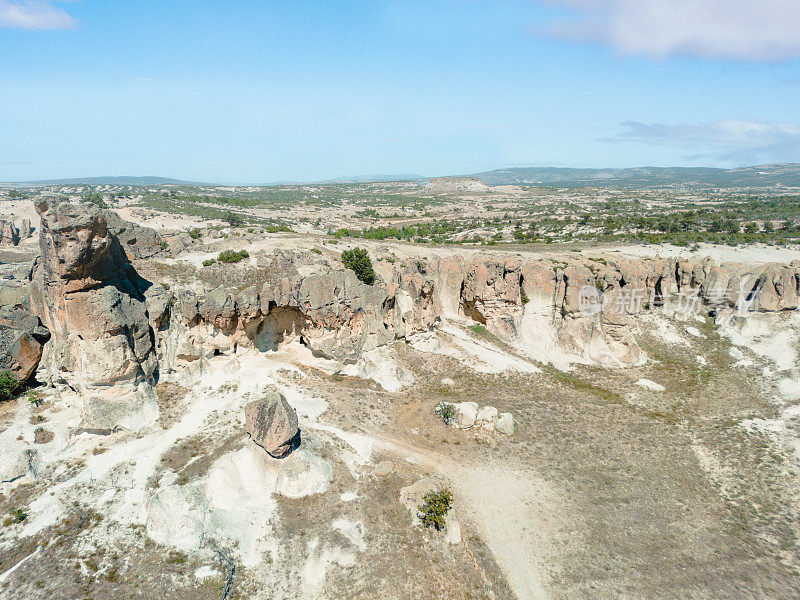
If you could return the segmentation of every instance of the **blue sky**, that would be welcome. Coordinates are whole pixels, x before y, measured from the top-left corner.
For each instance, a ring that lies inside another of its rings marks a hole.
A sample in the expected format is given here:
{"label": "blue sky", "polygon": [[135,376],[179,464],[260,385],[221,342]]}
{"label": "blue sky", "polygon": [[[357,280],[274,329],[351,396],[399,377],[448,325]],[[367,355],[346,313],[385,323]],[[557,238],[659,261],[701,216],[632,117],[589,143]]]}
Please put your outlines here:
{"label": "blue sky", "polygon": [[459,174],[507,166],[737,166],[767,162],[800,162],[800,3],[795,0],[582,0],[272,1],[100,0],[49,1],[0,0],[0,181],[104,175],[159,175],[199,181],[252,182],[317,179],[382,173]]}

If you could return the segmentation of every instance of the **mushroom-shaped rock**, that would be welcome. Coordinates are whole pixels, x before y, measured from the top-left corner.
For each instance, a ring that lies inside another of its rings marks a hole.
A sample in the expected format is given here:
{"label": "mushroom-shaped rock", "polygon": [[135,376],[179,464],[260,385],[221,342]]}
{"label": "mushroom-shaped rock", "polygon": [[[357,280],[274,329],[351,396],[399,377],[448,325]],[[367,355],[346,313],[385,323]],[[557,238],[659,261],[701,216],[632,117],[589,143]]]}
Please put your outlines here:
{"label": "mushroom-shaped rock", "polygon": [[246,432],[252,440],[274,458],[282,458],[286,456],[299,445],[299,432],[297,416],[294,410],[278,390],[271,390],[265,398],[251,402],[245,406]]}

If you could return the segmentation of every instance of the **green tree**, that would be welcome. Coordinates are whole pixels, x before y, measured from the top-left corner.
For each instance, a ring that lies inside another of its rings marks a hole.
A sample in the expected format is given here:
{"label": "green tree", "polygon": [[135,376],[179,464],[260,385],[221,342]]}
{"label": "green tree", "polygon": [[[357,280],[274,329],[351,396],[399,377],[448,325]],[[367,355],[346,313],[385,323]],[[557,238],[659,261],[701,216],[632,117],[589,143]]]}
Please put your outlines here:
{"label": "green tree", "polygon": [[452,492],[448,489],[441,489],[441,490],[429,492],[423,496],[423,503],[418,508],[418,516],[425,527],[433,528],[440,532],[446,525],[446,516],[451,507],[453,498]]}
{"label": "green tree", "polygon": [[354,271],[359,280],[368,285],[372,285],[375,280],[375,275],[372,263],[369,257],[366,249],[360,248],[356,248],[352,250],[347,250],[342,253],[342,260],[346,268]]}
{"label": "green tree", "polygon": [[243,223],[243,219],[239,214],[228,211],[223,218],[224,221],[228,223],[232,227],[240,227]]}

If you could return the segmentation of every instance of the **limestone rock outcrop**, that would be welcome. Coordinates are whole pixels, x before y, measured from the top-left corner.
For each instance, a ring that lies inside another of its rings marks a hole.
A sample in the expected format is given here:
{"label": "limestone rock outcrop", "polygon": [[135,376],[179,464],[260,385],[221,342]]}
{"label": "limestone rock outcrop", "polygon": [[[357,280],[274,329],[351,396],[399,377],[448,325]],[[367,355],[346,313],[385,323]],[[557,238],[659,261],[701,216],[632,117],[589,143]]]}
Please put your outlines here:
{"label": "limestone rock outcrop", "polygon": [[792,310],[800,304],[800,264],[758,266],[717,264],[710,260],[568,256],[527,258],[502,253],[382,262],[376,265],[379,280],[367,287],[354,274],[310,253],[280,251],[257,257],[258,268],[270,273],[266,282],[233,289],[223,286],[203,292],[148,289],[149,311],[162,366],[169,369],[181,361],[195,361],[244,346],[268,352],[294,339],[309,348],[315,355],[344,363],[343,373],[372,378],[388,390],[397,390],[413,382],[413,376],[396,367],[398,358],[390,346],[397,340],[419,339],[419,334],[427,334],[443,319],[473,320],[537,360],[562,364],[581,361],[608,367],[636,366],[648,360],[636,341],[641,314],[655,309],[683,319],[694,310],[711,314]]}
{"label": "limestone rock outcrop", "polygon": [[241,346],[265,351],[276,350],[282,345],[293,340],[305,345],[316,355],[374,373],[390,390],[414,380],[409,373],[390,367],[375,369],[374,360],[397,359],[388,347],[393,341],[431,328],[438,318],[432,303],[433,281],[411,264],[397,271],[389,282],[380,281],[373,285],[363,284],[351,270],[333,268],[324,261],[310,262],[310,258],[279,251],[270,258],[261,260],[262,267],[275,275],[262,284],[236,290],[221,286],[200,296],[188,290],[170,291],[154,286],[146,292],[151,322],[156,333],[161,368],[169,370],[182,361],[194,361],[220,353],[227,353]]}
{"label": "limestone rock outcrop", "polygon": [[245,406],[246,432],[252,440],[274,458],[283,458],[299,446],[300,441],[297,415],[280,392],[276,390],[270,390],[265,398],[251,402]]}
{"label": "limestone rock outcrop", "polygon": [[33,308],[52,335],[41,362],[47,368],[50,381],[62,380],[81,393],[84,399],[86,421],[95,426],[136,428],[152,422],[157,413],[152,387],[157,365],[144,293],[149,284],[135,272],[118,240],[108,228],[104,212],[92,204],[71,204],[59,195],[45,195],[38,198],[36,208],[41,217],[40,243],[41,257],[31,282],[31,297]]}
{"label": "limestone rock outcrop", "polygon": [[0,220],[0,246],[15,246],[19,244],[20,240],[20,233],[18,228],[11,222]]}
{"label": "limestone rock outcrop", "polygon": [[435,193],[478,192],[486,192],[492,189],[477,178],[473,177],[438,177],[430,180],[424,187],[424,192]]}

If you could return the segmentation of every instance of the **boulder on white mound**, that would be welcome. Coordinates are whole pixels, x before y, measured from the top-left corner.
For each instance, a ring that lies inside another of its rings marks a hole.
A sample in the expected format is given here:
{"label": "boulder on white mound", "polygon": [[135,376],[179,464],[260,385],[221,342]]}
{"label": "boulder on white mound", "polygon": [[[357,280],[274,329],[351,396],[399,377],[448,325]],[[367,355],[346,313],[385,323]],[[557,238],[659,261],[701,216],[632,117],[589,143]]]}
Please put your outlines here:
{"label": "boulder on white mound", "polygon": [[294,410],[279,391],[274,389],[269,391],[264,399],[251,402],[245,406],[246,432],[254,442],[272,456],[276,458],[283,458],[299,445],[299,430],[297,416]]}

